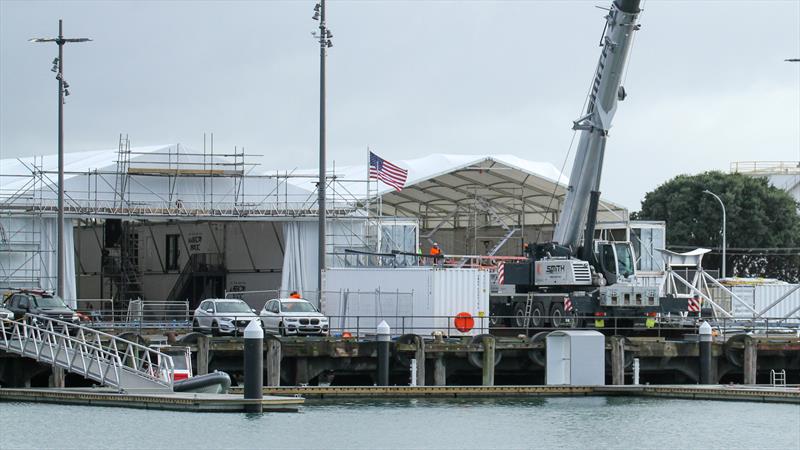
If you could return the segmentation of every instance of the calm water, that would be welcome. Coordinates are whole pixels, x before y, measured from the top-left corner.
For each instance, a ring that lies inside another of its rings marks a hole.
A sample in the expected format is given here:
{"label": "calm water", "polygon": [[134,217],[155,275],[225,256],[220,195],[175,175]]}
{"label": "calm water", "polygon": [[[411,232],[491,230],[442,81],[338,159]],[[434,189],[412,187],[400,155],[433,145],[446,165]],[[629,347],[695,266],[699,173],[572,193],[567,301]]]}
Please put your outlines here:
{"label": "calm water", "polygon": [[303,448],[349,449],[358,448],[596,448],[795,449],[800,448],[800,405],[633,398],[577,397],[563,398],[512,400],[396,400],[386,401],[310,402],[297,413],[268,413],[264,415],[180,413],[113,408],[49,405],[26,403],[0,403],[0,449],[25,448]]}

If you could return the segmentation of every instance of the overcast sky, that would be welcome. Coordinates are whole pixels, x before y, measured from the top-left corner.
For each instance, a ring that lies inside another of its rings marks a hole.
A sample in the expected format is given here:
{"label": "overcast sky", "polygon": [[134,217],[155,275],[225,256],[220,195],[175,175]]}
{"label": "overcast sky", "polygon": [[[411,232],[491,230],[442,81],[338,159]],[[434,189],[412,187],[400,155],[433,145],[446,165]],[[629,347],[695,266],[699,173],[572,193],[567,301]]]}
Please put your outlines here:
{"label": "overcast sky", "polygon": [[[65,79],[72,85],[66,106],[66,151],[116,148],[119,133],[129,133],[133,146],[178,142],[202,149],[204,132],[214,132],[217,153],[240,145],[261,157],[264,170],[315,167],[318,159],[318,46],[311,36],[314,1],[24,1],[0,0],[0,158],[56,153],[57,86],[49,66],[57,52],[55,44],[30,44],[27,38],[57,35],[57,18],[64,18],[66,37],[91,37],[96,41],[66,48]],[[578,116],[595,69],[605,12],[593,6],[608,6],[609,1],[439,1],[329,0],[327,20],[335,38],[328,59],[328,157],[338,165],[364,163],[367,145],[389,160],[417,157],[432,153],[505,153],[562,167],[572,135],[571,124]],[[732,160],[800,160],[800,63],[783,62],[800,56],[800,1],[645,1],[644,6],[625,85],[629,97],[618,109],[607,147],[602,187],[604,197],[637,211],[644,193],[677,174],[727,168]]]}

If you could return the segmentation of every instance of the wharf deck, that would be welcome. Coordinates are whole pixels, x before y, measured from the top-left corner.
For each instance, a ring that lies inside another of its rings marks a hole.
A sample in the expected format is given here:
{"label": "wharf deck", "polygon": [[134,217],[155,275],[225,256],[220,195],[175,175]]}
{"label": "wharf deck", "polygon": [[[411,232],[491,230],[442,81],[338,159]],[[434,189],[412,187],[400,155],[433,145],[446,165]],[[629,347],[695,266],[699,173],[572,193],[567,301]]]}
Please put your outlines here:
{"label": "wharf deck", "polygon": [[68,404],[162,410],[200,412],[243,412],[246,405],[261,402],[264,412],[296,412],[304,402],[303,398],[295,396],[266,396],[260,400],[243,399],[242,394],[219,394],[160,392],[152,391],[119,392],[113,389],[97,388],[0,388],[0,402],[30,402]]}
{"label": "wharf deck", "polygon": [[[775,387],[762,385],[626,385],[624,386],[390,386],[386,387],[374,386],[344,386],[264,387],[264,395],[299,395],[306,399],[369,398],[472,398],[529,397],[586,396],[633,396],[664,397],[701,400],[729,400],[800,404],[800,386]],[[232,392],[238,391],[233,387]]]}

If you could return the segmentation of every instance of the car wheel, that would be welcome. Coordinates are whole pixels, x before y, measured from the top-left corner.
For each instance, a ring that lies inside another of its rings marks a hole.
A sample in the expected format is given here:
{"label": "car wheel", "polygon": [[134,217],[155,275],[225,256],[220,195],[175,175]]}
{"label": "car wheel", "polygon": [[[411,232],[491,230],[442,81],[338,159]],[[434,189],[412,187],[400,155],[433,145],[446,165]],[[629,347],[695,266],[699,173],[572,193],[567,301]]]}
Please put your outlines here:
{"label": "car wheel", "polygon": [[286,330],[284,324],[281,322],[278,327],[280,337],[281,336],[286,336]]}
{"label": "car wheel", "polygon": [[220,336],[221,334],[219,326],[217,322],[216,321],[212,323],[211,331],[213,336]]}
{"label": "car wheel", "polygon": [[193,332],[198,332],[200,331],[200,327],[199,322],[195,319],[192,324],[192,328]]}

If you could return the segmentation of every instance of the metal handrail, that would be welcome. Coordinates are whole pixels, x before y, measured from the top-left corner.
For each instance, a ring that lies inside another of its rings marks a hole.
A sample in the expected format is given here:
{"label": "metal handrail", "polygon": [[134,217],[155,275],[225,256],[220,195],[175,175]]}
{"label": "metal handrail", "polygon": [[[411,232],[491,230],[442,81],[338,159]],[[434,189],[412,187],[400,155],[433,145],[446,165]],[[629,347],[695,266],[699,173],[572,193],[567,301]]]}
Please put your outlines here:
{"label": "metal handrail", "polygon": [[[33,357],[40,361],[63,367],[112,387],[123,388],[120,376],[122,370],[166,388],[172,388],[174,368],[174,363],[171,356],[147,347],[101,331],[59,320],[37,315],[26,315],[22,320],[16,321],[3,319],[0,331],[2,348],[7,351]],[[99,378],[90,371],[95,364],[99,370],[101,361],[109,366]],[[61,364],[57,358],[63,349],[70,364]],[[30,342],[34,345],[35,355],[30,355],[26,350]],[[113,368],[114,378],[109,378],[107,372]],[[11,341],[20,344],[18,349],[11,345]],[[82,364],[76,367],[76,361]],[[103,344],[104,338],[109,343]],[[44,352],[49,348],[49,353]]]}

